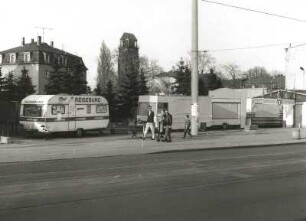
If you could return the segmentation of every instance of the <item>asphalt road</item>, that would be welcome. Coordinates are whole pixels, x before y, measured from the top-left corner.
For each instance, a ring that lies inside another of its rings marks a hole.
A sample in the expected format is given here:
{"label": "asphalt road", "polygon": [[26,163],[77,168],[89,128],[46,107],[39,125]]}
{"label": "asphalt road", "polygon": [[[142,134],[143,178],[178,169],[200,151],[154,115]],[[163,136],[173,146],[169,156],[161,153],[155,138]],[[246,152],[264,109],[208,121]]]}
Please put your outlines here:
{"label": "asphalt road", "polygon": [[285,220],[301,221],[306,219],[306,147],[302,145],[288,145],[288,146],[215,150],[139,155],[61,160],[17,163],[6,163],[0,164],[0,220],[53,220],[140,220],[233,220],[237,221],[256,220],[280,221]]}

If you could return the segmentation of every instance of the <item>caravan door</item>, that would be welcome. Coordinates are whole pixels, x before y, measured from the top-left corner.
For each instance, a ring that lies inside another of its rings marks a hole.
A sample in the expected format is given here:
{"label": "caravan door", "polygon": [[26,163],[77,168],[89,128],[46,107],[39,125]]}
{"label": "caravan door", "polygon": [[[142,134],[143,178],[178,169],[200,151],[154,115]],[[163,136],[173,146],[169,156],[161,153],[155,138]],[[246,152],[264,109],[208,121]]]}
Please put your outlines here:
{"label": "caravan door", "polygon": [[76,129],[76,120],[75,122],[76,114],[75,103],[72,99],[69,103],[68,110],[68,130],[71,131],[75,131]]}

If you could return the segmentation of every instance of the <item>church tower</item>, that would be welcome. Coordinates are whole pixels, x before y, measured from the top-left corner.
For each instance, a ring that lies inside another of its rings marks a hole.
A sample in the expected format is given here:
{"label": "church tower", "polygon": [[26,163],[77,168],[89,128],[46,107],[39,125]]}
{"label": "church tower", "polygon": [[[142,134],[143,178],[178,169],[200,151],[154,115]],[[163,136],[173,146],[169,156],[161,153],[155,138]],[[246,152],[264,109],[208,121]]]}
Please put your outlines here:
{"label": "church tower", "polygon": [[128,33],[124,33],[120,39],[119,53],[118,60],[118,83],[119,87],[123,82],[125,82],[127,78],[127,75],[134,74],[138,77],[139,77],[139,49],[137,44],[137,40],[134,34]]}

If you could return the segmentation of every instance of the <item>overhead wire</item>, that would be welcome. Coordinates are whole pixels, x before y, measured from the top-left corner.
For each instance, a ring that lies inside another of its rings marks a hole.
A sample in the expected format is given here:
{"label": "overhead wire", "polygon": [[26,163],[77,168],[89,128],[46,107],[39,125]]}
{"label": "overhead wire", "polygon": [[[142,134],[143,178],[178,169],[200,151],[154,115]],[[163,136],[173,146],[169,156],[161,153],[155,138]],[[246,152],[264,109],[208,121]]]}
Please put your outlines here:
{"label": "overhead wire", "polygon": [[[253,46],[243,47],[231,48],[219,49],[215,49],[199,50],[199,52],[222,52],[238,50],[242,50],[257,49],[272,47],[274,47],[286,45],[296,44],[297,42],[295,43],[285,43],[271,44],[261,45]],[[306,43],[301,43],[301,44],[293,46],[290,46],[288,47],[292,48],[298,47],[306,45]]]}
{"label": "overhead wire", "polygon": [[[242,10],[253,12],[281,18],[286,19],[302,22],[306,23],[306,20],[299,19],[287,16],[271,13],[243,7],[229,4],[218,2],[213,1],[209,0],[202,0],[203,2],[220,5],[222,6],[229,7]],[[231,51],[238,50],[257,49],[271,47],[273,47],[285,45],[289,45],[290,48],[294,48],[306,45],[306,43],[302,43],[298,45],[292,46],[290,45],[294,43],[282,43],[278,44],[274,44],[262,45],[245,47],[229,48],[223,49],[203,50],[198,51],[201,52],[216,52]]]}
{"label": "overhead wire", "polygon": [[280,18],[287,19],[300,22],[306,23],[306,20],[294,18],[292,17],[282,15],[266,12],[257,10],[243,7],[239,6],[232,5],[224,3],[218,2],[207,0],[203,0],[201,1],[213,4],[217,4],[222,6],[234,8],[238,9],[252,12],[257,13],[264,14],[270,16],[278,17]]}

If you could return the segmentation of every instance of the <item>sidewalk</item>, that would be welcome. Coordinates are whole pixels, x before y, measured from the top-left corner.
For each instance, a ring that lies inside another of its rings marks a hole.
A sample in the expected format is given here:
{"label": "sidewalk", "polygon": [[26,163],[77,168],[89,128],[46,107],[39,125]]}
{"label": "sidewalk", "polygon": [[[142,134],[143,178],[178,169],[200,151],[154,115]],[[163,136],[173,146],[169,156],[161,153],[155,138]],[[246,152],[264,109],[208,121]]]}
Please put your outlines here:
{"label": "sidewalk", "polygon": [[173,142],[169,143],[165,142],[157,142],[148,138],[144,142],[140,138],[131,140],[131,135],[109,136],[101,136],[77,138],[72,137],[64,138],[55,138],[50,140],[38,139],[15,139],[14,143],[10,144],[0,144],[0,163],[9,162],[32,161],[62,159],[92,157],[113,156],[124,155],[154,153],[176,151],[181,151],[203,149],[216,149],[263,146],[266,145],[292,144],[297,143],[306,143],[306,129],[301,129],[301,139],[292,139],[292,131],[297,129],[279,128],[276,129],[261,129],[250,131],[239,130],[211,131],[201,133],[197,136],[191,139],[190,138],[182,139],[182,133],[177,132],[172,134]]}

